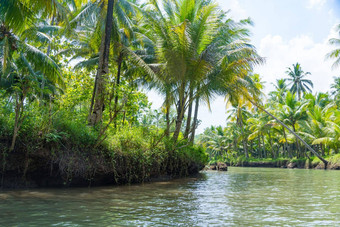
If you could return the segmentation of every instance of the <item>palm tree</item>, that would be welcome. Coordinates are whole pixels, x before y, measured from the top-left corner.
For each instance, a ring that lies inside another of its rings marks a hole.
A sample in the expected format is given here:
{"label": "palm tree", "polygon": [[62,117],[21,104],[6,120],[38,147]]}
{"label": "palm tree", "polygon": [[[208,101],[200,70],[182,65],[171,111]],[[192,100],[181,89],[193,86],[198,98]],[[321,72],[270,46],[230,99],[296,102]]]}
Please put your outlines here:
{"label": "palm tree", "polygon": [[276,84],[273,84],[275,89],[275,91],[270,92],[269,95],[274,102],[282,103],[288,89],[286,84],[286,80],[284,79],[277,79],[276,82]]}
{"label": "palm tree", "polygon": [[105,27],[105,31],[103,34],[99,54],[98,68],[97,71],[94,96],[94,101],[95,99],[94,105],[90,119],[89,123],[92,125],[96,125],[101,121],[104,108],[106,85],[107,76],[109,72],[109,61],[110,49],[111,37],[113,26],[113,12],[114,0],[108,0],[107,7]]}
{"label": "palm tree", "polygon": [[285,80],[289,81],[291,86],[290,90],[293,94],[297,93],[298,100],[302,99],[301,98],[301,93],[305,93],[307,91],[312,92],[311,88],[313,88],[313,84],[311,80],[305,79],[304,78],[308,75],[310,75],[310,72],[306,72],[302,71],[301,67],[299,63],[294,64],[296,65],[293,64],[293,67],[288,69],[286,72],[289,77]]}
{"label": "palm tree", "polygon": [[340,99],[340,77],[334,77],[334,83],[331,84],[331,90],[332,88],[331,94],[338,103]]}
{"label": "palm tree", "polygon": [[[251,82],[250,84],[248,80],[247,83],[237,84],[239,85],[234,88],[230,89],[231,92],[236,93],[237,90],[239,93],[260,110],[264,112],[274,119],[296,137],[296,139],[301,141],[308,149],[324,163],[324,167],[327,168],[328,161],[327,161],[323,158],[308,144],[296,133],[294,129],[293,130],[291,129],[284,123],[278,118],[276,117],[271,113],[266,110],[262,105],[260,101],[257,97],[259,95],[254,95],[254,94],[257,90],[255,86],[251,86]],[[294,104],[292,98],[293,97],[288,97],[289,101],[289,105]],[[292,116],[292,111],[288,111],[289,115]],[[293,95],[288,93],[286,97],[287,100],[287,96],[291,96]],[[301,110],[305,107],[299,107],[300,111]],[[285,107],[286,110],[292,109],[290,108]],[[297,114],[300,115],[300,113]]]}
{"label": "palm tree", "polygon": [[200,139],[200,143],[204,143],[205,147],[206,147],[210,157],[211,158],[217,159],[227,152],[227,141],[226,130],[221,127],[222,126],[215,127],[211,126],[211,127],[206,129]]}
{"label": "palm tree", "polygon": [[[171,100],[175,105],[177,112],[176,125],[172,140],[177,141],[180,131],[185,112],[189,109],[188,116],[191,116],[191,112],[194,108],[195,112],[191,130],[187,128],[185,137],[191,131],[191,140],[193,139],[197,122],[197,116],[199,101],[206,101],[209,105],[209,100],[214,93],[217,92],[216,86],[233,81],[230,75],[234,75],[238,74],[244,76],[248,68],[260,61],[253,47],[240,38],[246,36],[247,30],[238,30],[231,26],[236,24],[231,20],[222,20],[223,16],[215,5],[208,2],[202,1],[185,0],[180,2],[174,1],[163,1],[164,12],[160,8],[156,1],[149,2],[153,5],[154,12],[143,12],[150,22],[150,29],[157,35],[155,44],[157,56],[161,69],[158,76],[159,80],[172,86],[167,88],[168,94],[173,98],[166,98],[166,100]],[[195,101],[195,108],[191,106],[193,101]],[[242,27],[239,23],[236,28]],[[245,25],[246,21],[241,23]]]}
{"label": "palm tree", "polygon": [[[249,128],[252,133],[249,135],[248,140],[250,141],[256,139],[258,140],[258,143],[260,150],[259,154],[260,158],[266,158],[266,152],[264,136],[267,131],[267,122],[264,116],[262,115],[256,115],[253,117],[248,119],[247,122],[249,126]],[[262,153],[261,150],[261,146],[262,148]]]}
{"label": "palm tree", "polygon": [[[63,87],[64,85],[61,75],[61,70],[55,61],[46,54],[31,44],[42,46],[35,37],[34,41],[28,39],[29,36],[18,36],[5,29],[1,32],[6,33],[4,42],[0,42],[0,48],[6,51],[0,52],[0,56],[3,60],[0,68],[2,69],[0,73],[0,87],[6,90],[6,92],[12,96],[15,101],[15,118],[12,141],[9,151],[14,150],[16,139],[22,124],[25,117],[24,111],[26,103],[26,98],[33,94],[38,92],[41,87],[40,82],[48,80],[53,84],[57,84]],[[23,34],[30,29],[30,31],[25,33],[31,33],[33,29],[29,28],[22,33]],[[35,30],[37,35],[36,37],[42,34],[40,31]]]}
{"label": "palm tree", "polygon": [[[332,38],[328,40],[329,44],[335,46],[335,49],[331,51],[331,52],[326,55],[326,58],[330,59],[334,59],[335,61],[332,66],[332,68],[337,68],[340,64],[340,38]],[[340,34],[340,23],[338,26],[337,24],[336,30],[338,33],[339,36]]]}
{"label": "palm tree", "polygon": [[[111,68],[112,74],[116,74],[114,81],[109,81],[109,75],[99,74],[99,67],[97,70],[91,102],[89,110],[88,120],[90,124],[95,125],[102,119],[104,101],[106,103],[106,109],[110,111],[110,116],[113,111],[113,116],[117,116],[119,97],[118,91],[122,78],[122,74],[136,74],[136,65],[145,71],[151,72],[151,69],[146,69],[146,65],[139,53],[144,51],[137,48],[142,47],[141,41],[145,41],[136,39],[139,33],[133,17],[137,15],[133,5],[134,1],[122,0],[114,3],[112,11],[114,18],[109,11],[111,23],[109,23],[113,30],[110,33],[110,38],[109,43],[112,47],[111,51],[113,61],[107,62],[107,66]],[[105,17],[108,13],[105,7],[107,2],[103,0],[94,2],[90,1],[81,8],[70,22],[72,26],[77,26],[77,33],[71,38],[76,40],[76,45],[69,49],[63,51],[63,53],[73,53],[73,58],[81,57],[86,58],[77,64],[74,68],[82,68],[84,67],[92,69],[94,65],[103,64],[99,61],[104,42],[104,37],[107,32],[102,28],[106,26]],[[108,89],[109,84],[112,84],[112,88]],[[113,102],[112,109],[110,104],[113,98]],[[141,69],[138,73],[142,74]],[[100,46],[97,45],[100,41]],[[130,49],[135,47],[135,50]],[[111,5],[106,6],[111,7]]]}
{"label": "palm tree", "polygon": [[308,142],[309,141],[314,145],[319,144],[323,157],[325,154],[325,146],[330,144],[334,140],[331,136],[330,130],[330,122],[332,122],[336,108],[333,102],[323,107],[317,105],[313,105],[308,112],[308,120],[301,122],[301,127],[302,131],[299,133],[306,137]]}

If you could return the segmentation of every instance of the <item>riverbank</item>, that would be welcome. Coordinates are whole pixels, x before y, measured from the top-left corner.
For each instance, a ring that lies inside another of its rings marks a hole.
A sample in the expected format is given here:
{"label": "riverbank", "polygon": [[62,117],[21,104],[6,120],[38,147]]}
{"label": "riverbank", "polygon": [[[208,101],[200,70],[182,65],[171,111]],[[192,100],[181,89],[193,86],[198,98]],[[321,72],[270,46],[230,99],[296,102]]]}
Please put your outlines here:
{"label": "riverbank", "polygon": [[32,152],[24,149],[6,154],[5,161],[3,153],[0,157],[2,169],[0,172],[1,180],[0,187],[7,188],[24,188],[74,186],[91,186],[118,185],[145,182],[161,179],[170,179],[179,177],[183,177],[198,173],[205,166],[199,153],[195,154],[181,150],[169,151],[164,150],[150,151],[127,151],[123,152],[119,151],[115,152],[111,150],[103,148],[99,149],[74,150],[70,147],[58,150],[51,150],[44,147]]}
{"label": "riverbank", "polygon": [[146,182],[161,179],[169,179],[188,176],[198,173],[205,165],[207,161],[207,156],[202,148],[194,146],[184,146],[180,144],[175,146],[169,141],[158,134],[154,135],[149,131],[142,129],[135,128],[123,130],[112,135],[100,145],[96,146],[96,136],[91,127],[79,124],[75,125],[69,123],[62,126],[56,126],[49,132],[40,132],[28,127],[23,129],[17,140],[14,151],[9,151],[12,133],[6,128],[7,124],[0,124],[0,167],[0,188],[25,188],[48,187],[66,187],[116,185]]}
{"label": "riverbank", "polygon": [[[295,158],[291,159],[286,159],[282,158],[278,159],[247,159],[242,157],[232,160],[228,160],[225,162],[228,166],[243,167],[256,167],[279,168],[288,168],[311,169],[324,169],[324,165],[318,158],[314,157],[310,159],[306,158],[302,158],[298,159]],[[340,153],[326,158],[328,162],[327,169],[336,170],[340,170]]]}

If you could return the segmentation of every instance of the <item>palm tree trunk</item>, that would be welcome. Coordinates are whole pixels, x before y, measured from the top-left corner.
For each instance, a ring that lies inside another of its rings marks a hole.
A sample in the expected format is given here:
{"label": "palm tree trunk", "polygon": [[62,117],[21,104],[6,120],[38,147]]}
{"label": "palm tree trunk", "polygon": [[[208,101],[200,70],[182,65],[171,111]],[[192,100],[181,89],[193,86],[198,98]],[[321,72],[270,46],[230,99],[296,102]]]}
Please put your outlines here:
{"label": "palm tree trunk", "polygon": [[97,75],[95,78],[92,96],[91,98],[91,102],[88,115],[88,121],[90,124],[92,115],[93,110],[95,95],[96,95],[97,83]]}
{"label": "palm tree trunk", "polygon": [[[118,87],[120,84],[121,69],[122,61],[123,60],[122,57],[122,53],[120,53],[120,54],[117,61],[118,66],[116,82],[115,88],[116,86],[115,93],[114,110],[115,114],[117,112],[118,104]],[[116,128],[117,126],[117,122],[115,118],[114,123],[114,127]],[[124,121],[123,122],[124,124]]]}
{"label": "palm tree trunk", "polygon": [[193,125],[191,130],[190,143],[192,144],[194,143],[195,133],[197,125],[198,114],[199,104],[199,97],[196,97],[195,109],[194,114]]}
{"label": "palm tree trunk", "polygon": [[166,105],[166,129],[165,134],[168,139],[170,136],[170,107],[169,98],[169,94],[170,93],[166,92],[166,101],[165,99]]}
{"label": "palm tree trunk", "polygon": [[256,106],[261,110],[265,112],[267,114],[273,118],[290,132],[304,144],[311,152],[321,160],[324,164],[325,169],[327,168],[328,162],[328,161],[323,158],[309,145],[298,135],[291,129],[285,124],[280,120],[271,114],[266,110],[260,106],[256,104],[256,103],[249,99],[249,100],[252,104]]}
{"label": "palm tree trunk", "polygon": [[272,154],[272,158],[275,159],[276,157],[276,156],[273,146],[272,139],[270,133],[271,132],[268,132],[268,136],[270,145],[271,146]]}
{"label": "palm tree trunk", "polygon": [[287,141],[287,137],[285,132],[285,128],[282,126],[284,136],[285,140],[285,143],[286,151],[288,155],[287,157],[293,158],[291,157],[290,148]]}
{"label": "palm tree trunk", "polygon": [[173,141],[176,142],[177,142],[181,129],[185,111],[185,104],[186,100],[185,95],[185,82],[183,81],[182,80],[179,92],[179,99],[177,105],[177,115],[175,129],[173,136]]}
{"label": "palm tree trunk", "polygon": [[239,117],[240,126],[241,130],[243,146],[244,151],[246,158],[249,158],[248,150],[247,146],[247,142],[244,134],[243,123],[242,112]]}
{"label": "palm tree trunk", "polygon": [[264,135],[262,133],[261,136],[263,144],[263,154],[264,158],[267,158],[267,153],[265,147]]}
{"label": "palm tree trunk", "polygon": [[173,136],[173,141],[176,142],[177,142],[181,128],[184,116],[184,107],[183,103],[184,99],[181,103],[179,100],[177,108],[177,117],[176,121],[175,130]]}
{"label": "palm tree trunk", "polygon": [[184,135],[184,139],[188,139],[189,134],[190,132],[191,124],[192,108],[193,100],[192,102],[193,94],[193,90],[194,89],[190,88],[189,99],[188,115],[187,119],[185,132]]}
{"label": "palm tree trunk", "polygon": [[[296,138],[297,152],[297,157],[300,158],[301,156],[301,150],[298,138]],[[294,132],[296,132],[296,130],[294,124],[292,126]]]}
{"label": "palm tree trunk", "polygon": [[10,152],[14,150],[16,141],[23,119],[23,115],[24,101],[26,97],[26,95],[25,88],[21,97],[20,98],[18,93],[16,99],[15,115],[15,119],[13,133],[11,145],[9,149]]}
{"label": "palm tree trunk", "polygon": [[101,120],[104,109],[104,105],[106,86],[106,75],[108,74],[109,70],[108,66],[109,62],[110,46],[111,35],[113,26],[113,10],[114,0],[108,0],[107,12],[106,21],[105,32],[102,38],[99,57],[99,61],[97,73],[96,78],[96,83],[95,94],[94,100],[95,100],[89,123],[90,125],[94,125],[98,124]]}
{"label": "palm tree trunk", "polygon": [[325,154],[325,150],[323,144],[320,144],[320,147],[322,154],[323,157]]}
{"label": "palm tree trunk", "polygon": [[258,140],[259,148],[259,152],[260,158],[263,158],[263,154],[261,150],[264,150],[262,149],[261,148],[262,145],[261,144],[260,134],[258,134]]}

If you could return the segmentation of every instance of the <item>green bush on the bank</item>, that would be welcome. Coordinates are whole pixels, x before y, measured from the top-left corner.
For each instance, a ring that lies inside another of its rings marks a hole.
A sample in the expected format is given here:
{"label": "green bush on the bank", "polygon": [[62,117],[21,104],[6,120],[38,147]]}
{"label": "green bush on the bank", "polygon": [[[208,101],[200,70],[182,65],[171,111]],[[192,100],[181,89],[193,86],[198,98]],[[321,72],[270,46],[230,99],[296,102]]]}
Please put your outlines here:
{"label": "green bush on the bank", "polygon": [[[127,183],[140,182],[164,175],[169,176],[186,176],[202,169],[207,162],[208,158],[202,147],[189,145],[184,143],[173,144],[172,140],[165,138],[163,130],[155,128],[144,128],[140,126],[121,127],[113,131],[108,131],[107,136],[103,143],[95,146],[98,140],[98,131],[79,120],[71,120],[57,115],[50,125],[42,124],[35,118],[27,117],[23,123],[16,144],[16,149],[11,152],[7,152],[12,138],[13,127],[1,113],[0,115],[0,147],[3,152],[0,153],[0,165],[4,167],[7,176],[13,174],[13,166],[17,169],[16,173],[20,179],[40,171],[43,175],[48,177],[50,169],[59,169],[57,175],[62,177],[64,184],[70,184],[78,178],[90,181],[95,181],[96,174],[109,175],[112,182],[121,183]],[[2,175],[2,168],[0,168],[0,175]]]}
{"label": "green bush on the bank", "polygon": [[331,163],[335,163],[333,164],[338,163],[340,163],[340,154],[335,154],[337,155],[334,155],[328,158],[328,161]]}

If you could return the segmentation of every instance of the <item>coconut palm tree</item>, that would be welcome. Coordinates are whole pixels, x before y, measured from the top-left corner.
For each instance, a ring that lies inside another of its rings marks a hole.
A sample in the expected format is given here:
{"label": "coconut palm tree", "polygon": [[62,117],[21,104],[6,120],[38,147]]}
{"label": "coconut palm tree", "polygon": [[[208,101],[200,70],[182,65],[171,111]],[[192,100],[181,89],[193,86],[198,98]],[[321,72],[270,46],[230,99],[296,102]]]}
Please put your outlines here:
{"label": "coconut palm tree", "polygon": [[276,82],[276,84],[273,84],[275,89],[275,91],[270,92],[269,95],[274,102],[282,103],[288,89],[286,84],[286,80],[284,79],[277,79]]}
{"label": "coconut palm tree", "polygon": [[[24,110],[27,104],[26,99],[33,94],[38,92],[42,93],[40,83],[43,81],[49,81],[62,87],[64,86],[60,69],[56,62],[49,56],[33,45],[42,46],[38,39],[35,38],[33,41],[27,39],[31,36],[23,35],[18,37],[10,31],[6,30],[6,26],[2,31],[5,36],[0,42],[0,49],[5,50],[5,51],[0,52],[0,56],[3,60],[0,68],[2,69],[0,73],[0,87],[5,90],[8,94],[12,96],[15,101],[15,120],[12,141],[9,151],[14,150],[16,139],[22,123],[25,117]],[[30,33],[34,30],[36,31],[37,37],[42,36],[42,32],[34,29],[28,28],[21,34]]]}
{"label": "coconut palm tree", "polygon": [[322,152],[322,156],[326,155],[325,154],[325,146],[330,144],[333,140],[330,133],[329,122],[332,122],[336,108],[335,103],[331,103],[326,106],[322,107],[318,105],[315,105],[309,109],[308,114],[308,121],[301,121],[301,130],[300,134],[306,137],[307,141],[311,142],[311,144],[315,145],[319,145]]}
{"label": "coconut palm tree", "polygon": [[[329,44],[335,47],[335,49],[331,51],[331,52],[326,55],[326,58],[330,59],[334,59],[335,61],[332,66],[333,69],[339,67],[340,63],[340,38],[332,38],[328,40]],[[340,34],[340,23],[338,26],[337,24],[336,30],[339,36]]]}
{"label": "coconut palm tree", "polygon": [[[216,5],[203,1],[186,0],[181,2],[173,1],[163,1],[164,11],[160,10],[160,7],[156,1],[151,1],[154,11],[150,12],[145,12],[145,15],[151,23],[150,29],[157,35],[156,39],[157,57],[162,68],[159,78],[166,83],[171,85],[170,94],[177,111],[176,125],[173,137],[173,141],[177,141],[186,110],[190,109],[188,116],[191,116],[191,111],[195,109],[195,114],[193,122],[192,130],[185,131],[192,131],[191,139],[193,139],[197,118],[198,105],[200,101],[204,101],[208,103],[210,98],[218,89],[216,89],[217,84],[233,81],[230,75],[233,74],[246,75],[246,68],[249,68],[259,60],[254,48],[243,40],[235,40],[243,35],[237,29],[233,30],[232,25],[234,22],[230,20],[219,20],[223,17]],[[196,99],[195,108],[192,108],[190,104]],[[237,34],[233,37],[232,31]]]}
{"label": "coconut palm tree", "polygon": [[200,142],[205,144],[205,146],[211,158],[217,159],[219,158],[227,152],[227,139],[226,130],[221,127],[222,126],[214,127],[212,126],[204,131],[204,133],[201,137]]}
{"label": "coconut palm tree", "polygon": [[98,64],[98,68],[97,70],[94,96],[94,100],[95,100],[93,109],[90,117],[89,118],[89,123],[92,125],[96,125],[101,121],[104,108],[105,95],[107,80],[106,82],[109,71],[109,61],[110,49],[111,37],[113,26],[113,12],[114,0],[108,0],[107,7],[105,23],[105,31],[102,36],[101,47],[100,45]]}
{"label": "coconut palm tree", "polygon": [[238,126],[240,129],[242,138],[244,154],[246,158],[249,158],[248,150],[247,139],[248,136],[245,131],[245,123],[250,115],[250,114],[247,109],[249,109],[249,107],[245,105],[242,101],[240,101],[236,104],[232,104],[232,109],[228,110],[229,115],[227,118],[227,120],[235,121]]}
{"label": "coconut palm tree", "polygon": [[266,152],[264,136],[267,132],[267,121],[264,115],[255,115],[255,116],[248,119],[247,122],[249,126],[250,131],[253,132],[249,135],[248,139],[249,141],[257,139],[260,150],[259,149],[259,154],[260,158],[266,158],[267,156]]}
{"label": "coconut palm tree", "polygon": [[297,93],[297,96],[298,100],[301,100],[301,94],[307,92],[305,91],[312,92],[311,88],[313,88],[313,84],[311,80],[305,79],[304,78],[308,75],[310,75],[310,72],[306,72],[302,71],[301,67],[299,63],[294,64],[292,66],[294,67],[290,68],[290,66],[286,72],[289,77],[285,80],[290,82],[289,85],[291,85],[290,91],[294,94]]}
{"label": "coconut palm tree", "polygon": [[334,77],[334,83],[331,84],[331,94],[333,97],[335,101],[336,99],[337,104],[339,104],[340,98],[340,77]]}

